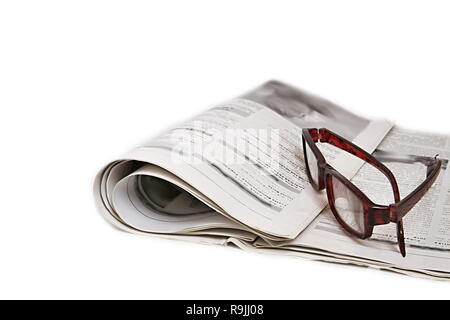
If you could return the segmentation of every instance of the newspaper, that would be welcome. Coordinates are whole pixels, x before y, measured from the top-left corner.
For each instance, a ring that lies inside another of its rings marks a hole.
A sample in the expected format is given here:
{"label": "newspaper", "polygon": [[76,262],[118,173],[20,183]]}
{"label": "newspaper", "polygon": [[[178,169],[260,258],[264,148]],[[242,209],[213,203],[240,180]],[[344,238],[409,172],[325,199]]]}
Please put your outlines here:
{"label": "newspaper", "polygon": [[[413,189],[425,178],[427,160],[439,154],[440,158],[447,159],[450,155],[450,140],[444,136],[421,133],[399,129],[386,120],[369,120],[355,115],[328,101],[277,81],[271,81],[241,96],[213,107],[187,121],[175,126],[103,168],[95,180],[94,191],[99,210],[107,220],[119,228],[132,232],[213,244],[233,244],[248,250],[291,255],[313,259],[370,266],[411,274],[440,278],[450,277],[450,178],[445,164],[438,180],[425,197],[404,219],[408,255],[405,259],[397,252],[395,227],[388,225],[375,227],[373,236],[368,240],[358,240],[344,232],[330,214],[325,195],[314,190],[307,179],[302,149],[301,129],[307,127],[325,127],[349,139],[370,153],[375,152],[397,176],[402,197]],[[388,182],[360,159],[331,146],[323,144],[319,147],[329,163],[357,185],[377,204],[391,203]]]}

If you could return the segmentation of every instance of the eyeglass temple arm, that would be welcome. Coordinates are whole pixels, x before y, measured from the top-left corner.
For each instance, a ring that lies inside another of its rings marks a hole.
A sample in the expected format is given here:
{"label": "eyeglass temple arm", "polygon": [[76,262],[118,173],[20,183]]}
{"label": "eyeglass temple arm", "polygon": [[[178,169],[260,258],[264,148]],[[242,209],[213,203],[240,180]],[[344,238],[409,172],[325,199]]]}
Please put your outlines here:
{"label": "eyeglass temple arm", "polygon": [[384,165],[370,154],[346,139],[325,128],[318,129],[309,129],[310,134],[314,141],[318,141],[328,143],[345,151],[349,153],[354,155],[370,164],[382,172],[387,178],[392,186],[394,195],[394,199],[396,203],[400,201],[400,195],[398,185],[396,180],[392,172]]}
{"label": "eyeglass temple arm", "polygon": [[433,163],[429,166],[430,170],[428,170],[426,180],[421,183],[418,187],[402,200],[390,206],[391,217],[396,217],[397,221],[401,219],[414,207],[427,192],[436,180],[440,172],[440,169],[442,165],[442,160],[436,158]]}

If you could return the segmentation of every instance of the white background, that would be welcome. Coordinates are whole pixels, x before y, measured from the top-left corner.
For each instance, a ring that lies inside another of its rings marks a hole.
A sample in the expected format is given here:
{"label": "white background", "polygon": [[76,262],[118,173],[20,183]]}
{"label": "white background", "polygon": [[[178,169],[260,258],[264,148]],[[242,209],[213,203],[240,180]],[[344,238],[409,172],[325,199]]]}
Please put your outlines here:
{"label": "white background", "polygon": [[240,94],[270,79],[282,80],[327,98],[355,112],[370,117],[386,117],[405,127],[449,133],[450,81],[450,5],[448,1],[225,1],[3,1],[0,5],[0,132],[1,139],[0,228],[0,298],[450,298],[450,283],[416,279],[380,271],[243,252],[233,248],[212,247],[127,234],[113,229],[97,214],[91,191],[93,178],[100,167],[164,128],[212,105]]}

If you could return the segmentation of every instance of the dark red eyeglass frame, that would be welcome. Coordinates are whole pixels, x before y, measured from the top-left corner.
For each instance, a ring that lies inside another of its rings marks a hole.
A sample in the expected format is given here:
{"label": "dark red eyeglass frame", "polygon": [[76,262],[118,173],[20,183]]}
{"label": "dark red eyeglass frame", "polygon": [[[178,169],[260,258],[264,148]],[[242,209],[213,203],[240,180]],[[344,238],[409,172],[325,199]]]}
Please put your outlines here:
{"label": "dark red eyeglass frame", "polygon": [[[323,128],[320,129],[310,128],[302,130],[303,149],[307,175],[311,184],[315,190],[320,191],[326,188],[327,195],[330,207],[335,217],[346,231],[362,239],[366,239],[372,236],[374,226],[387,224],[392,222],[397,224],[397,235],[400,251],[403,257],[406,257],[406,252],[402,219],[418,202],[426,193],[436,180],[439,174],[442,163],[440,159],[435,158],[429,166],[426,178],[420,185],[401,201],[397,182],[392,172],[383,164],[373,156],[351,142],[327,129]],[[323,155],[316,144],[318,142],[327,143],[339,148],[354,155],[370,164],[382,172],[387,178],[392,186],[394,198],[394,203],[389,205],[380,205],[373,202],[357,187],[345,177],[327,163]],[[332,177],[336,178],[355,194],[362,202],[364,213],[364,232],[358,232],[352,228],[341,218],[334,205],[335,201],[332,184]],[[307,157],[306,144],[308,145],[315,156],[317,161],[318,173],[318,185],[314,180],[311,175]]]}

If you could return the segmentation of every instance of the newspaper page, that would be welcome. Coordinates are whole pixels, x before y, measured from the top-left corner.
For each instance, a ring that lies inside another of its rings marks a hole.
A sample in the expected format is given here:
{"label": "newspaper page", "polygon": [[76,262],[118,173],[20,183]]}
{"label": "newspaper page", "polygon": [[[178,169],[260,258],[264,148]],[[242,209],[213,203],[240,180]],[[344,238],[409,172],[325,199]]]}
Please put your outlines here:
{"label": "newspaper page", "polygon": [[[447,168],[450,155],[450,137],[444,135],[424,133],[401,129],[395,127],[386,137],[380,145],[381,154],[386,158],[386,165],[394,174],[398,182],[402,199],[426,178],[427,161],[437,155],[444,161],[438,179],[421,201],[404,217],[405,238],[407,246],[407,255],[404,259],[400,254],[397,243],[396,225],[392,223],[388,225],[375,226],[372,238],[361,240],[347,234],[336,221],[329,208],[326,208],[304,232],[294,240],[281,244],[271,244],[290,250],[303,250],[311,248],[341,255],[353,260],[357,257],[364,261],[374,264],[392,266],[409,270],[424,270],[446,272],[450,272],[450,174]],[[369,165],[364,165],[353,178],[352,182],[368,195],[371,200],[379,204],[392,204],[392,188],[386,178]],[[260,241],[259,246],[264,247],[264,242]]]}
{"label": "newspaper page", "polygon": [[[343,134],[367,150],[373,151],[391,128],[391,124],[386,121],[369,121],[358,117],[326,101],[277,82],[270,82],[244,96],[219,105],[180,125],[131,152],[118,162],[114,163],[114,167],[139,165],[135,170],[117,170],[108,166],[99,176],[96,183],[99,205],[117,220],[137,230],[166,233],[191,232],[214,228],[218,229],[231,228],[250,230],[270,239],[293,239],[319,214],[326,204],[320,196],[315,193],[307,181],[301,143],[301,126],[333,124],[335,128],[341,127]],[[324,152],[331,161],[342,164],[349,176],[353,176],[362,164],[346,154],[326,147]],[[153,193],[164,187],[168,193],[177,195],[166,204],[161,197],[156,202]],[[160,180],[168,180],[180,189],[167,188]],[[347,119],[352,126],[346,126],[341,122]],[[191,197],[183,193],[179,190],[187,190]],[[151,190],[144,197],[142,190]],[[200,201],[193,201],[193,197]]]}

